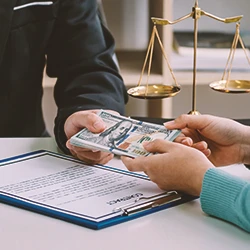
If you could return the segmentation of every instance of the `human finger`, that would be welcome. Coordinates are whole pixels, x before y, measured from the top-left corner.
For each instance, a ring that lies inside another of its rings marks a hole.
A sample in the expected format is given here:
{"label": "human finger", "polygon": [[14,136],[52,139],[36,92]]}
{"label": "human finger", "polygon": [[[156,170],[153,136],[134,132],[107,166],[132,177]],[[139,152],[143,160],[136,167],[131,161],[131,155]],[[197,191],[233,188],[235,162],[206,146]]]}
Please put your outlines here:
{"label": "human finger", "polygon": [[193,141],[192,138],[188,137],[187,137],[183,134],[179,136],[173,141],[179,143],[180,143],[187,146],[191,146],[193,145]]}
{"label": "human finger", "polygon": [[121,159],[124,164],[129,171],[136,172],[142,171],[145,172],[146,170],[145,165],[146,167],[145,160],[148,157],[142,157],[132,158],[125,156],[121,156]]}
{"label": "human finger", "polygon": [[89,164],[105,164],[113,158],[114,156],[113,154],[105,152],[100,152],[102,151],[96,152],[89,151],[85,151],[83,152],[75,152],[77,158]]}
{"label": "human finger", "polygon": [[191,146],[194,148],[200,151],[207,157],[209,157],[211,155],[211,151],[208,147],[208,145],[205,141],[202,141],[195,143]]}
{"label": "human finger", "polygon": [[143,143],[143,147],[149,152],[154,153],[164,153],[168,152],[169,148],[173,146],[174,146],[175,143],[168,141],[166,141],[161,139],[157,139],[150,142],[147,142]]}
{"label": "human finger", "polygon": [[77,152],[88,152],[86,151],[93,152],[97,152],[101,150],[96,150],[88,148],[81,147],[75,146],[70,143],[70,141],[69,139],[66,143],[66,146],[69,150]]}
{"label": "human finger", "polygon": [[202,141],[195,143],[191,146],[199,150],[200,151],[206,150],[208,147],[208,146],[207,142],[203,141]]}
{"label": "human finger", "polygon": [[210,149],[206,149],[202,151],[201,152],[207,157],[209,157],[211,154],[211,150]]}
{"label": "human finger", "polygon": [[175,119],[175,120],[167,122],[164,123],[164,126],[168,129],[182,129],[187,128],[201,130],[205,128],[211,121],[211,116],[207,115],[191,115],[183,114]]}
{"label": "human finger", "polygon": [[75,113],[68,117],[68,118],[65,123],[64,128],[66,134],[68,138],[69,138],[78,132],[83,128],[85,127],[92,132],[97,133],[102,132],[105,128],[106,127],[104,121],[96,114],[97,112],[96,110],[93,110],[89,111],[80,111]]}

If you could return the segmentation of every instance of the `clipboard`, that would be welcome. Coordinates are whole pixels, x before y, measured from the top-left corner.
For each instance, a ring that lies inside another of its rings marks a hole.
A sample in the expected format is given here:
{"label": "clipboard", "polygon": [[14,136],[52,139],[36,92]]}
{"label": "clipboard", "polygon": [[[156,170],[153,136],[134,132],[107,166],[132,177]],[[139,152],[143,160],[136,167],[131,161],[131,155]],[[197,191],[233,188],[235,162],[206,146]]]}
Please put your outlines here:
{"label": "clipboard", "polygon": [[35,212],[69,222],[92,229],[100,229],[131,220],[195,199],[195,197],[182,194],[175,191],[166,192],[161,190],[145,175],[131,172],[121,169],[104,165],[88,165],[77,159],[64,155],[44,150],[41,150],[1,160],[0,161],[0,202]]}

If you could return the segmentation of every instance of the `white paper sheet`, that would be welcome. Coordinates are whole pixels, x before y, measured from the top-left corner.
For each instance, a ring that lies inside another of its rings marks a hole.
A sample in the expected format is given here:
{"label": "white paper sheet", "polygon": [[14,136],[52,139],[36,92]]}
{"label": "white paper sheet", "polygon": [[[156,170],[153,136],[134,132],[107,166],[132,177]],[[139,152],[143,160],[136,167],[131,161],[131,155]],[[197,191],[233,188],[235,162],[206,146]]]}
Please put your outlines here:
{"label": "white paper sheet", "polygon": [[121,210],[116,210],[116,208],[133,204],[139,197],[149,197],[165,193],[154,184],[148,180],[146,176],[138,175],[122,170],[117,170],[111,167],[99,166],[100,165],[92,166],[85,165],[79,161],[69,159],[46,153],[42,153],[36,157],[29,157],[17,159],[10,164],[8,162],[0,166],[0,194],[3,193],[17,199],[24,200],[40,206],[49,206],[50,208],[83,217],[95,221],[100,221],[123,213]]}

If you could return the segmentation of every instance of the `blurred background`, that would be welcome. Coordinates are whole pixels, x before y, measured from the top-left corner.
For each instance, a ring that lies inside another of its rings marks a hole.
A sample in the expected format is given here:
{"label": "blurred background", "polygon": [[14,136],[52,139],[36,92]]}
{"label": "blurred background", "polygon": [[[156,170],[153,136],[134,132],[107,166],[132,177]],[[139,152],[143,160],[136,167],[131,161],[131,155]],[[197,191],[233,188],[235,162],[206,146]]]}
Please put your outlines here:
{"label": "blurred background", "polygon": [[[195,0],[103,0],[99,2],[106,24],[115,38],[116,42],[116,53],[121,73],[128,88],[135,86],[138,82],[152,29],[151,16],[162,17],[171,20],[176,19],[190,13],[195,2]],[[199,20],[199,31],[198,46],[206,50],[199,50],[197,55],[199,59],[197,66],[197,110],[202,113],[206,113],[233,118],[249,118],[250,94],[226,94],[213,91],[209,87],[209,83],[216,80],[220,80],[222,75],[229,51],[235,30],[235,24],[225,24],[203,16]],[[166,50],[178,82],[181,86],[181,92],[174,97],[163,100],[150,101],[130,98],[126,110],[126,116],[144,116],[173,118],[183,113],[188,113],[191,109],[192,87],[192,46],[193,18],[189,19],[170,27],[160,27],[159,31],[162,37],[165,50]],[[250,0],[240,0],[236,1],[230,0],[199,0],[199,7],[205,11],[223,18],[240,15],[244,15],[241,24],[241,35],[246,47],[250,47],[250,14],[249,16]],[[50,79],[45,74],[44,83],[44,94],[43,103],[44,115],[48,129],[52,134],[53,122],[56,112],[56,107],[53,98],[53,87],[56,79]],[[173,84],[160,51],[157,47],[154,56],[154,63],[149,83],[158,83]],[[250,66],[240,48],[235,55],[235,65],[231,78],[250,80]]]}

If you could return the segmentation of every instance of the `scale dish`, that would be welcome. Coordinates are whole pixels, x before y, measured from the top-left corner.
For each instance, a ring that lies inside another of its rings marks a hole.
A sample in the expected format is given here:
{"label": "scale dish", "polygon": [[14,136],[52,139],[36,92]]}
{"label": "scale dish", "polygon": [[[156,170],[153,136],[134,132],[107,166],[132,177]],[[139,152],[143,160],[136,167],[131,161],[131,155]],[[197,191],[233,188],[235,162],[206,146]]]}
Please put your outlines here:
{"label": "scale dish", "polygon": [[153,84],[155,85],[139,86],[132,88],[130,88],[127,92],[129,95],[135,98],[144,99],[159,99],[163,98],[172,97],[179,93],[180,91],[180,87],[176,86],[165,85],[159,84]]}
{"label": "scale dish", "polygon": [[249,93],[250,91],[250,81],[248,80],[219,80],[221,81],[216,81],[209,84],[210,88],[214,89],[213,90],[225,93],[236,93],[234,94],[241,93]]}

